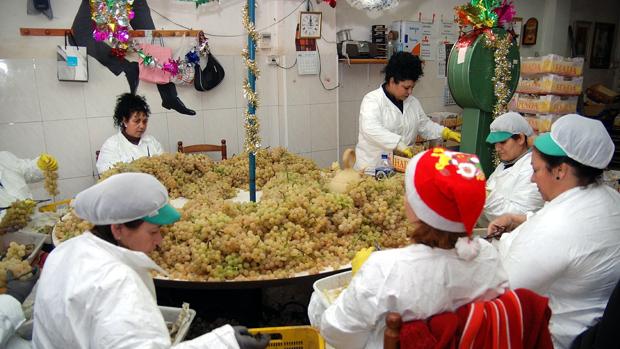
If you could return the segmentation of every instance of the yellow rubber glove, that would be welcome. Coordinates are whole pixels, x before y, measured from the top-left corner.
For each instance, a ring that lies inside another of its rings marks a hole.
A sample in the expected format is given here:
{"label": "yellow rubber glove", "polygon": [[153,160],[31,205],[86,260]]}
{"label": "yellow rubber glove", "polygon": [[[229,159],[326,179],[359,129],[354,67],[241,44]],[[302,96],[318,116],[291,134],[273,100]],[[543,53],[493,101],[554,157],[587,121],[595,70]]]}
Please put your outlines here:
{"label": "yellow rubber glove", "polygon": [[39,157],[38,161],[37,162],[37,166],[43,171],[56,171],[58,168],[58,164],[56,159],[52,156],[48,154],[44,153],[42,153]]}
{"label": "yellow rubber glove", "polygon": [[351,262],[352,268],[352,275],[355,275],[359,270],[363,264],[368,258],[372,252],[374,252],[375,248],[373,247],[367,247],[369,248],[364,248],[357,252]]}
{"label": "yellow rubber glove", "polygon": [[453,131],[452,130],[448,128],[444,128],[442,132],[442,138],[445,140],[452,140],[459,143],[461,142],[461,135],[459,132]]}
{"label": "yellow rubber glove", "polygon": [[410,147],[408,147],[399,151],[408,158],[412,158],[414,154],[413,153],[413,149]]}

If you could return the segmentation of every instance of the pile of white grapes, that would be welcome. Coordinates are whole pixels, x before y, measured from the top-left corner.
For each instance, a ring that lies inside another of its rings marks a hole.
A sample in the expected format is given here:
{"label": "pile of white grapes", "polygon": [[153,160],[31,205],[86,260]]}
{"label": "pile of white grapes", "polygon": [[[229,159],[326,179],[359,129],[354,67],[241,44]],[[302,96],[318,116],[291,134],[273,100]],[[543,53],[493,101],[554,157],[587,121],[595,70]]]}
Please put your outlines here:
{"label": "pile of white grapes", "polygon": [[[203,155],[166,154],[158,157],[142,158],[129,164],[120,164],[104,174],[103,179],[118,172],[137,171],[153,174],[167,187],[172,198],[183,197],[190,199],[181,211],[182,217],[179,222],[162,228],[163,242],[150,256],[156,263],[169,272],[172,278],[191,281],[255,280],[291,277],[298,273],[317,273],[328,268],[339,268],[347,264],[360,248],[378,245],[385,248],[399,247],[408,244],[411,226],[406,223],[403,206],[404,185],[402,175],[397,175],[381,182],[367,176],[341,194],[329,192],[325,186],[336,173],[319,169],[312,161],[288,152],[281,147],[257,152],[257,190],[263,190],[260,203],[235,203],[226,200],[235,196],[238,188],[246,189],[248,182],[248,161],[246,153],[222,162],[213,162]],[[55,230],[61,240],[74,236],[89,228],[89,224],[71,215],[57,224]]]}
{"label": "pile of white grapes", "polygon": [[5,214],[0,222],[0,234],[2,234],[19,230],[26,226],[30,220],[36,206],[36,202],[29,200],[16,200],[10,205]]}
{"label": "pile of white grapes", "polygon": [[0,293],[5,293],[7,285],[7,271],[11,271],[14,277],[20,277],[25,280],[33,275],[27,273],[32,270],[32,269],[28,261],[22,260],[26,255],[28,251],[25,245],[22,245],[11,241],[4,257],[0,261]]}

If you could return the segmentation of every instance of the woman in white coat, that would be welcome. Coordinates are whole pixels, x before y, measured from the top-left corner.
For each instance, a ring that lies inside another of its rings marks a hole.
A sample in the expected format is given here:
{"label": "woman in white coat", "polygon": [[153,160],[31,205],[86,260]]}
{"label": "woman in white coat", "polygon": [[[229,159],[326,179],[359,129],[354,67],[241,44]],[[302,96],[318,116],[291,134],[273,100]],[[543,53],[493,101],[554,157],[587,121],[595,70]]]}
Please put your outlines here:
{"label": "woman in white coat", "polygon": [[487,181],[487,196],[483,213],[479,222],[482,226],[486,227],[490,221],[504,214],[510,213],[523,214],[536,211],[542,207],[544,202],[535,183],[530,180],[533,173],[531,162],[531,153],[527,139],[533,135],[533,130],[520,114],[513,112],[508,112],[495,119],[490,126],[490,133],[485,141],[493,145],[501,161]]}
{"label": "woman in white coat", "polygon": [[[7,151],[0,151],[0,207],[7,207],[13,202],[19,200],[32,199],[33,197],[28,184],[38,182],[44,179],[43,171],[47,170],[54,171],[58,169],[58,164],[56,159],[50,155],[44,153],[35,159],[20,159],[13,154]],[[0,220],[5,213],[4,210],[0,212]]]}
{"label": "woman in white coat", "polygon": [[388,312],[399,312],[405,321],[424,319],[441,312],[452,311],[463,305],[478,299],[488,300],[502,294],[507,285],[507,276],[503,269],[497,252],[493,246],[486,241],[471,237],[472,229],[483,207],[485,195],[485,180],[477,156],[436,148],[416,155],[408,164],[405,176],[405,212],[410,223],[416,226],[411,245],[402,248],[373,252],[354,276],[349,285],[326,310],[315,292],[312,296],[308,312],[311,323],[320,329],[321,335],[335,348],[355,349],[359,348],[376,349],[383,348],[383,335],[385,328],[385,319]]}
{"label": "woman in white coat", "polygon": [[[113,176],[83,191],[76,196],[74,204],[76,215],[96,225],[93,229],[65,242],[52,251],[47,259],[40,278],[35,300],[33,344],[36,349],[69,348],[111,348],[119,349],[130,348],[172,348],[170,336],[162,315],[157,306],[154,285],[150,271],[165,272],[147,256],[162,240],[159,226],[174,223],[181,215],[169,204],[166,188],[153,176],[142,173],[121,173]],[[226,325],[195,339],[175,345],[174,348],[264,348],[268,343],[267,337],[256,339],[241,328],[236,328]]]}
{"label": "woman in white coat", "polygon": [[550,322],[550,329],[555,348],[569,348],[574,338],[601,317],[614,287],[620,278],[620,194],[609,187],[600,183],[598,179],[614,155],[614,144],[601,122],[570,113],[554,123],[549,133],[538,136],[535,141],[532,157],[533,179],[546,203],[538,212],[526,215],[511,214],[502,216],[491,222],[488,229],[490,234],[513,231],[500,237],[498,248],[512,288],[527,288],[549,298],[552,315]]}
{"label": "woman in white coat", "polygon": [[158,155],[163,152],[161,144],[152,136],[145,134],[147,129],[150,110],[146,100],[141,96],[125,93],[118,97],[113,117],[115,126],[119,128],[119,132],[106,140],[102,146],[96,164],[97,170],[101,174],[119,162],[130,162],[142,157]]}
{"label": "woman in white coat", "polygon": [[356,162],[354,168],[358,170],[366,169],[370,171],[381,164],[381,155],[397,150],[409,157],[413,155],[410,146],[414,144],[418,134],[427,139],[436,139],[441,137],[460,142],[461,135],[430,120],[424,112],[420,103],[412,94],[414,86],[423,73],[420,59],[407,52],[400,52],[392,56],[384,70],[385,76],[385,82],[377,89],[366,94],[360,106],[358,142],[356,146]]}

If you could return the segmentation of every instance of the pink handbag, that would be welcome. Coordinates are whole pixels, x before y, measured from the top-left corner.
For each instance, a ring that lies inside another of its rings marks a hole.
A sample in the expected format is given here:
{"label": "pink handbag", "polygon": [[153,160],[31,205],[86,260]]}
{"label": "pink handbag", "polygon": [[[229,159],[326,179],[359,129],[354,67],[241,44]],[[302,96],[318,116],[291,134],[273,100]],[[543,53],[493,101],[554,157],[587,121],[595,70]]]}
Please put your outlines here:
{"label": "pink handbag", "polygon": [[[165,71],[158,67],[152,67],[144,66],[140,61],[139,68],[139,76],[140,80],[146,81],[158,84],[165,84],[171,81],[171,75],[169,72]],[[141,48],[145,54],[154,57],[157,61],[159,65],[162,65],[168,61],[172,56],[172,49],[158,45],[148,44],[141,44]]]}

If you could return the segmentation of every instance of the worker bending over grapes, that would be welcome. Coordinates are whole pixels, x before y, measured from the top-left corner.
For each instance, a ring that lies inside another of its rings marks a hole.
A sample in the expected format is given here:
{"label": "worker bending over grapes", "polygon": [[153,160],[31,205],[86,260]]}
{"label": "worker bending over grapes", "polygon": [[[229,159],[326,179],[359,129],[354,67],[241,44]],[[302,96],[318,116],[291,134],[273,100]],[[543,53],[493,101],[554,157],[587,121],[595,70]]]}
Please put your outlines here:
{"label": "worker bending over grapes", "polygon": [[382,154],[391,152],[395,150],[409,157],[413,157],[413,151],[411,147],[416,141],[418,134],[428,140],[441,138],[461,142],[461,134],[434,122],[426,115],[419,101],[412,94],[417,81],[423,74],[422,63],[418,57],[406,52],[400,52],[392,56],[384,70],[385,80],[381,86],[365,95],[360,106],[358,142],[356,146],[356,152],[357,160],[355,164],[355,169],[360,170],[364,169],[374,174],[374,168],[380,166]]}
{"label": "worker bending over grapes", "polygon": [[180,213],[168,203],[167,189],[152,175],[141,173],[121,173],[110,177],[78,194],[74,201],[75,212],[81,218],[95,224],[94,228],[65,242],[52,251],[47,259],[41,275],[35,299],[33,344],[36,349],[53,348],[113,348],[117,349],[130,348],[220,348],[261,349],[267,346],[269,339],[265,336],[252,337],[245,328],[226,325],[194,339],[173,346],[163,317],[157,305],[154,285],[150,272],[166,273],[146,255],[152,251],[163,241],[159,226],[172,224],[180,219]]}

